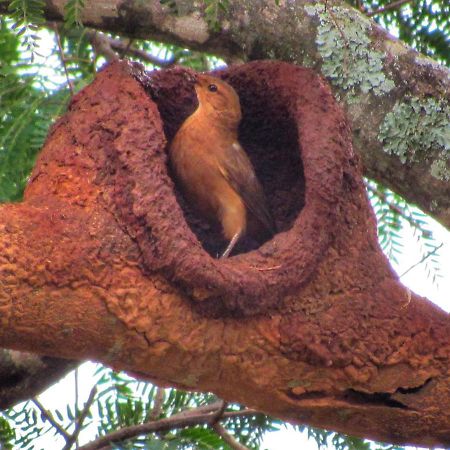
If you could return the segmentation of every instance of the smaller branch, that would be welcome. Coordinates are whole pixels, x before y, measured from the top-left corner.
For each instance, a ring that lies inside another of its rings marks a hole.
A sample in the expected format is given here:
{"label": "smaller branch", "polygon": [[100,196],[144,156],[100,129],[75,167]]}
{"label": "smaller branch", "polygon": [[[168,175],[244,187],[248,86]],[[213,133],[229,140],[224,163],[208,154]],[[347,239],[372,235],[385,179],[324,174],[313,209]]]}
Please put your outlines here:
{"label": "smaller branch", "polygon": [[421,264],[427,259],[438,251],[444,244],[442,242],[441,244],[437,246],[432,250],[422,257],[421,260],[416,263],[410,267],[404,272],[399,276],[400,278],[407,274],[409,272],[416,267]]}
{"label": "smaller branch", "polygon": [[[94,441],[79,448],[79,450],[100,450],[109,448],[113,442],[117,443],[141,435],[152,433],[205,424],[210,425],[216,423],[217,415],[221,410],[223,401],[189,410],[183,411],[169,418],[161,419],[157,421],[149,422],[120,429],[105,436],[100,437]],[[254,415],[260,412],[250,409],[246,409],[241,411],[234,411],[226,412],[221,415],[223,419],[240,416]]]}
{"label": "smaller branch", "polygon": [[212,425],[212,427],[217,434],[234,450],[248,450],[248,447],[245,446],[240,443],[230,434],[227,431],[222,425],[217,422],[216,423]]}
{"label": "smaller branch", "polygon": [[69,90],[73,98],[74,92],[72,84],[70,80],[65,57],[61,41],[59,32],[58,27],[56,23],[53,23],[53,30],[54,30],[60,58],[65,74]]}
{"label": "smaller branch", "polygon": [[[75,398],[75,410],[77,414],[79,411],[79,368],[77,368],[74,372],[74,378]],[[75,439],[76,448],[77,447],[79,446],[78,439]],[[75,426],[75,430],[73,434],[72,432],[72,437],[77,430],[76,430],[77,426]],[[67,448],[70,449],[70,446]]]}
{"label": "smaller branch", "polygon": [[156,392],[154,398],[154,405],[149,415],[148,420],[153,421],[155,420],[160,416],[162,409],[164,401],[164,397],[165,389],[161,387],[157,387]]}
{"label": "smaller branch", "polygon": [[212,425],[219,422],[223,416],[223,415],[228,404],[224,400],[220,400],[220,406],[214,414],[214,416],[211,422]]}
{"label": "smaller branch", "polygon": [[108,40],[107,36],[103,34],[96,31],[88,31],[86,34],[90,41],[94,50],[97,55],[103,55],[107,61],[111,62],[120,58],[118,56],[112,48]]}
{"label": "smaller branch", "polygon": [[399,8],[401,6],[407,3],[409,3],[413,0],[398,0],[396,1],[391,3],[374,11],[370,12],[366,12],[367,17],[372,17],[390,10]]}
{"label": "smaller branch", "polygon": [[132,38],[129,38],[127,43],[126,46],[123,51],[120,52],[120,57],[121,59],[125,58],[131,47],[134,41]]}
{"label": "smaller branch", "polygon": [[91,390],[88,399],[85,404],[83,409],[76,420],[75,429],[63,448],[63,450],[70,450],[71,446],[77,441],[80,431],[81,433],[82,426],[93,403],[94,402],[97,391],[96,385],[94,385]]}
{"label": "smaller branch", "polygon": [[176,58],[174,57],[168,60],[162,59],[152,55],[140,49],[135,48],[131,46],[131,41],[126,43],[119,39],[114,39],[102,33],[90,30],[86,33],[97,54],[102,54],[109,62],[120,58],[119,57],[118,52],[122,55],[128,54],[156,66],[166,68],[171,66],[176,63]]}
{"label": "smaller branch", "polygon": [[389,209],[398,214],[405,220],[414,228],[422,232],[421,226],[413,218],[406,216],[403,210],[388,200],[386,195],[375,188],[371,186],[366,182],[365,183],[366,188],[370,191],[375,195],[387,205]]}
{"label": "smaller branch", "polygon": [[33,398],[32,401],[37,407],[40,411],[43,417],[50,422],[50,423],[56,430],[65,440],[67,442],[70,438],[71,437],[69,433],[55,420],[53,416],[37,399],[38,398]]}

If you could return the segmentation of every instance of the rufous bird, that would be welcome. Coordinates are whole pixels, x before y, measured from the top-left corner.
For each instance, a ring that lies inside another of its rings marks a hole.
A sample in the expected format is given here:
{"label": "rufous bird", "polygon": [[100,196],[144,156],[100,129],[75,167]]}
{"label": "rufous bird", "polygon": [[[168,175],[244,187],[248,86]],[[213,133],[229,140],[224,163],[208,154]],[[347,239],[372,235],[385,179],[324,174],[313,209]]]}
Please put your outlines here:
{"label": "rufous bird", "polygon": [[205,218],[210,221],[217,221],[221,224],[224,236],[230,242],[221,257],[228,257],[241,237],[247,232],[259,240],[270,237],[274,234],[275,228],[262,187],[256,176],[253,166],[238,140],[238,127],[242,116],[239,99],[235,90],[227,83],[215,77],[201,74],[196,76],[195,87],[199,106],[185,121],[176,134],[169,148],[169,156],[176,183],[190,204]]}

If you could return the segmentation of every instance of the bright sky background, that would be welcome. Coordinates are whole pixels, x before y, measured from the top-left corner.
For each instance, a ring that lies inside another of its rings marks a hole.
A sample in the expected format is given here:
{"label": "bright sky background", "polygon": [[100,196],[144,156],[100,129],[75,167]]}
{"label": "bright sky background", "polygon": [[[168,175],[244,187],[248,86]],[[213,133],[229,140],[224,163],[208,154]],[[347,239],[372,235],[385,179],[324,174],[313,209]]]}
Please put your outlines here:
{"label": "bright sky background", "polygon": [[[431,227],[437,243],[443,242],[444,246],[439,250],[441,276],[435,284],[425,273],[424,264],[419,265],[406,274],[402,279],[403,283],[415,292],[428,298],[446,310],[450,312],[450,233],[436,222],[430,219]],[[317,446],[314,440],[308,441],[306,435],[295,432],[292,428],[268,434],[265,439],[262,448],[273,450],[316,450]],[[64,404],[75,402],[74,375],[71,374],[44,393],[39,397],[48,409],[59,405],[60,409]],[[393,263],[394,268],[400,275],[423,258],[415,236],[410,228],[407,226],[401,233],[403,244],[403,252],[398,257],[398,264]],[[79,403],[83,405],[89,394],[94,378],[95,365],[91,363],[85,363],[79,370]],[[46,58],[51,52],[53,40],[48,33],[43,33],[40,52],[44,55],[43,60],[49,65],[58,65],[58,58],[54,55],[47,60]],[[57,449],[63,447],[63,440],[45,436],[35,442],[35,449]],[[56,83],[64,82],[64,77],[52,80]]]}

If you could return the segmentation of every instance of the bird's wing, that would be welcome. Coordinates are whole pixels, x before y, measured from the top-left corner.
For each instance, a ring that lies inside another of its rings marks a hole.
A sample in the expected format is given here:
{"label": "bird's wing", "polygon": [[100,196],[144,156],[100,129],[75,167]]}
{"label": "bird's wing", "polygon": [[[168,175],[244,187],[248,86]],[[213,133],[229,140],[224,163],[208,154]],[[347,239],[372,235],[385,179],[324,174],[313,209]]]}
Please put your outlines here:
{"label": "bird's wing", "polygon": [[222,150],[219,157],[219,165],[221,174],[226,178],[233,188],[241,197],[249,210],[272,236],[275,232],[275,227],[273,219],[268,209],[266,199],[261,185],[256,177],[253,167],[247,155],[238,142],[234,142]]}

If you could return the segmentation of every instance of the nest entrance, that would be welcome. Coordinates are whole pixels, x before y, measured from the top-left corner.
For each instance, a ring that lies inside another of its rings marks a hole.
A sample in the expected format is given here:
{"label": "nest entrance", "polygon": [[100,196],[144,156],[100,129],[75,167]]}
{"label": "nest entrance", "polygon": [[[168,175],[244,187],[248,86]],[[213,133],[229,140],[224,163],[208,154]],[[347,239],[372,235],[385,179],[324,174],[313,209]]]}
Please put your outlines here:
{"label": "nest entrance", "polygon": [[[242,104],[243,118],[239,131],[239,140],[249,157],[265,192],[269,208],[275,221],[277,232],[289,231],[304,205],[304,181],[303,168],[297,143],[298,137],[295,124],[290,120],[283,120],[283,117],[273,117],[270,123],[265,120],[266,116],[263,109],[256,111],[250,106]],[[222,253],[228,243],[224,238],[220,224],[206,222],[184,199],[177,191],[177,199],[183,211],[187,223],[207,253],[215,258]],[[258,241],[249,235],[245,235],[238,243],[232,253],[233,256],[254,250],[264,243]]]}
{"label": "nest entrance", "polygon": [[[203,222],[180,197],[169,177],[166,151],[161,145],[161,136],[156,132],[143,155],[134,154],[132,163],[126,162],[134,173],[133,179],[134,211],[145,215],[145,228],[136,222],[133,227],[147,267],[151,270],[163,272],[197,302],[214,305],[214,311],[238,311],[245,314],[259,313],[279,303],[283,297],[299,290],[310,278],[325,255],[336,232],[336,216],[346,198],[343,175],[353,155],[349,130],[342,111],[336,103],[328,86],[310,70],[279,62],[259,61],[213,73],[231,84],[238,93],[243,113],[239,138],[250,158],[267,197],[269,206],[276,222],[278,234],[255,250],[255,243],[247,239],[242,241],[234,258],[216,259],[226,245],[221,235],[221,230]],[[192,77],[186,69],[177,68],[153,72],[142,77],[141,81],[157,106],[166,139],[169,143],[181,125],[197,106]]]}

